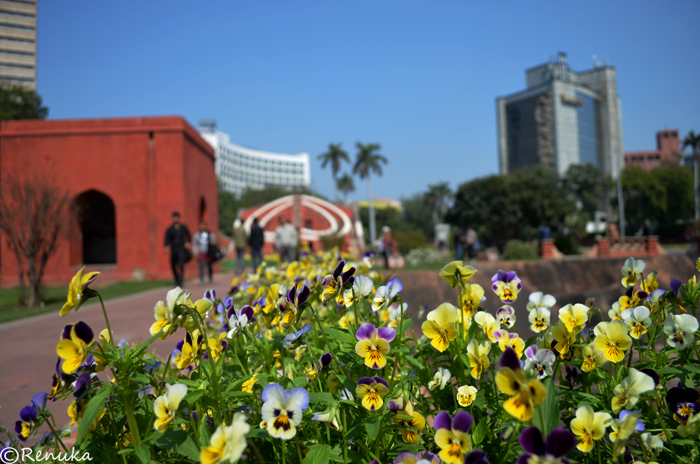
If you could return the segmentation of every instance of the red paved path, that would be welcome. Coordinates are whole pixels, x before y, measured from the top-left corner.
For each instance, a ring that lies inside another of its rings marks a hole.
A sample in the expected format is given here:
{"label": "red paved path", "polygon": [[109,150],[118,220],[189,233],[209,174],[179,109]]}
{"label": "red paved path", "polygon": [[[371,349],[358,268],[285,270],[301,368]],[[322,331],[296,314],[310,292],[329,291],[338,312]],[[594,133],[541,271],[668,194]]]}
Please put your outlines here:
{"label": "red paved path", "polygon": [[[58,316],[58,311],[16,321],[0,324],[0,425],[14,430],[14,422],[19,419],[19,410],[29,403],[33,395],[41,391],[49,392],[57,358],[55,349],[63,326],[68,323],[84,320],[92,327],[96,336],[105,326],[104,318],[98,302],[88,304],[62,318]],[[111,300],[105,302],[111,326],[117,341],[123,338],[130,342],[150,338],[149,328],[154,321],[154,305],[159,300],[165,300],[167,287]],[[69,419],[66,412],[69,401],[55,402],[48,405],[56,417],[58,425],[67,424]],[[213,286],[222,296],[227,293],[231,279],[231,274],[217,274]],[[158,340],[152,345],[160,356],[167,357],[178,340],[169,339],[165,341]],[[186,282],[185,288],[192,293],[193,300],[202,297],[205,290],[213,285],[201,285],[197,282]]]}

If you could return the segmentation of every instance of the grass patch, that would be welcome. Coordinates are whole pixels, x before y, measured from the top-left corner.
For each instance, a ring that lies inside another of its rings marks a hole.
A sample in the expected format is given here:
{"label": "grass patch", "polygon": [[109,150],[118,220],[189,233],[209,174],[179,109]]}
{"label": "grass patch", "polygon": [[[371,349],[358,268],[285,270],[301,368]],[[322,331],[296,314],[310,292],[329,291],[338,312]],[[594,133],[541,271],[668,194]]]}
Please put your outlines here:
{"label": "grass patch", "polygon": [[[57,286],[45,287],[45,291],[44,306],[36,308],[27,308],[18,305],[19,288],[0,289],[0,323],[10,321],[54,311],[58,311],[63,305],[66,299],[67,293],[67,285],[62,286]],[[155,280],[157,281],[133,282],[116,282],[99,287],[98,289],[104,300],[125,296],[144,291],[173,285],[171,280]]]}

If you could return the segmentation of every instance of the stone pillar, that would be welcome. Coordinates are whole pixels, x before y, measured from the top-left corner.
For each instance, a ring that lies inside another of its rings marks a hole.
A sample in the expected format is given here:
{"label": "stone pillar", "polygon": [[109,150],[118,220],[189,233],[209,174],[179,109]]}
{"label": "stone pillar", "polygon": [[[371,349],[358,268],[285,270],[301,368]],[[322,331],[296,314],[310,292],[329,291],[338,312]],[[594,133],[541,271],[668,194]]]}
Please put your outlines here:
{"label": "stone pillar", "polygon": [[598,254],[598,256],[602,257],[605,256],[610,256],[610,249],[609,242],[607,238],[601,238],[597,240]]}
{"label": "stone pillar", "polygon": [[647,236],[645,239],[646,250],[646,254],[649,255],[657,255],[659,254],[658,243],[658,236]]}
{"label": "stone pillar", "polygon": [[554,252],[554,246],[553,239],[549,238],[544,238],[540,240],[540,255],[542,259],[555,259]]}

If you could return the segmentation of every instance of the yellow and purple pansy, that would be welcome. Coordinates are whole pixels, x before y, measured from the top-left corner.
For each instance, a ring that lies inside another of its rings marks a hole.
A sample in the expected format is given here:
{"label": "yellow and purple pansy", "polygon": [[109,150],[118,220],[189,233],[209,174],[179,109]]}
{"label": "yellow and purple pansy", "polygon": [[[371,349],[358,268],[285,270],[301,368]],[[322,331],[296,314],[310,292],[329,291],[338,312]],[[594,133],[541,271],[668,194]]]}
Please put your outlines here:
{"label": "yellow and purple pansy", "polygon": [[502,302],[507,304],[511,304],[516,301],[519,292],[522,288],[521,280],[518,278],[515,271],[506,272],[500,269],[492,278],[492,290],[498,295]]}
{"label": "yellow and purple pansy", "polygon": [[561,428],[554,428],[547,436],[546,441],[544,440],[540,429],[535,426],[531,426],[524,429],[519,436],[519,442],[525,452],[518,457],[516,464],[538,464],[542,463],[555,464],[570,464],[570,461],[564,457],[567,454],[576,446],[576,436],[571,432]]}
{"label": "yellow and purple pansy", "polygon": [[390,343],[395,337],[396,333],[394,329],[386,327],[377,329],[373,324],[365,323],[357,330],[356,334],[358,341],[355,347],[355,352],[365,360],[365,365],[373,369],[380,369],[386,365],[387,361],[386,356],[390,350]]}
{"label": "yellow and purple pansy", "polygon": [[384,286],[381,286],[377,288],[376,292],[371,305],[373,311],[377,311],[381,309],[385,309],[393,300],[399,292],[403,289],[403,285],[401,281],[395,277]]}
{"label": "yellow and purple pansy", "polygon": [[496,375],[495,381],[499,390],[507,395],[512,397],[503,403],[504,410],[517,419],[524,422],[530,421],[534,416],[534,404],[541,405],[547,395],[547,390],[541,382],[535,378],[529,378],[522,369],[520,364],[519,357],[511,347],[507,347],[499,360],[500,368]]}
{"label": "yellow and purple pansy", "polygon": [[442,411],[434,418],[435,436],[435,442],[441,450],[438,455],[443,462],[450,464],[463,464],[466,453],[472,449],[472,440],[468,433],[473,423],[473,419],[470,413],[466,411],[459,411],[453,418],[446,411]]}
{"label": "yellow and purple pansy", "polygon": [[301,306],[308,300],[310,293],[309,289],[305,284],[301,289],[297,290],[297,285],[293,285],[289,292],[279,300],[278,307],[282,316],[281,318],[280,325],[286,330],[294,321]]}
{"label": "yellow and purple pansy", "polygon": [[382,378],[378,376],[373,377],[363,377],[358,380],[356,389],[356,393],[361,399],[362,406],[371,411],[378,410],[383,405],[383,401],[382,397],[388,393],[389,389],[388,383]]}
{"label": "yellow and purple pansy", "polygon": [[16,421],[15,426],[15,431],[22,442],[25,442],[31,433],[36,429],[38,418],[38,413],[46,407],[47,397],[48,397],[47,393],[38,393],[31,399],[31,404],[21,409],[20,414],[20,420]]}
{"label": "yellow and purple pansy", "polygon": [[355,268],[351,267],[346,271],[344,273],[345,261],[341,260],[336,267],[333,274],[325,276],[322,283],[323,291],[321,298],[324,302],[336,295],[336,301],[339,305],[343,303],[343,286],[347,283],[352,281],[352,277],[355,272]]}
{"label": "yellow and purple pansy", "polygon": [[301,422],[304,410],[308,409],[309,401],[309,396],[306,390],[300,387],[293,388],[285,391],[282,386],[276,383],[271,383],[265,387],[262,393],[262,400],[264,403],[261,410],[262,419],[267,425],[267,430],[271,437],[284,440],[288,440],[292,438],[296,435],[296,428]]}
{"label": "yellow and purple pansy", "polygon": [[90,347],[93,342],[94,334],[89,325],[83,321],[79,321],[74,324],[68,324],[64,327],[61,338],[56,349],[58,356],[64,360],[61,366],[62,371],[66,374],[71,374],[75,373],[88,357]]}
{"label": "yellow and purple pansy", "polygon": [[420,438],[419,433],[425,428],[426,422],[424,417],[419,412],[415,411],[410,401],[405,403],[404,398],[400,397],[387,402],[387,409],[395,413],[400,416],[407,416],[413,418],[408,420],[404,419],[394,418],[393,422],[402,427],[402,437],[405,443],[416,444]]}
{"label": "yellow and purple pansy", "polygon": [[254,316],[255,312],[253,308],[249,305],[243,306],[240,310],[235,308],[235,304],[231,303],[227,310],[226,315],[228,322],[228,327],[229,329],[227,333],[228,338],[233,339],[238,330],[245,327],[249,323],[255,320]]}
{"label": "yellow and purple pansy", "polygon": [[405,452],[397,456],[394,461],[394,464],[416,464],[420,463],[422,464],[426,463],[431,464],[440,464],[440,460],[437,455],[433,453],[426,450],[422,450],[417,454],[413,454],[409,452]]}

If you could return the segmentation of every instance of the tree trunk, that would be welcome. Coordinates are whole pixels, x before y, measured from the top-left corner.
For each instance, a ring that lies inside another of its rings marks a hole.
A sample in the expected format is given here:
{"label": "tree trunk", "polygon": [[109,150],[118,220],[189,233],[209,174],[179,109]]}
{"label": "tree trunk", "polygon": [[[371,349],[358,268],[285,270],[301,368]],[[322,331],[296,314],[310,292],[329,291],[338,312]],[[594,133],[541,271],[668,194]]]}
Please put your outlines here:
{"label": "tree trunk", "polygon": [[367,180],[369,203],[369,218],[370,240],[370,244],[374,245],[376,238],[376,233],[375,214],[373,200],[371,178],[371,174],[368,174]]}

